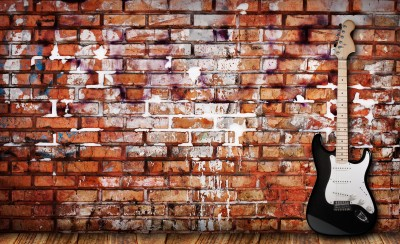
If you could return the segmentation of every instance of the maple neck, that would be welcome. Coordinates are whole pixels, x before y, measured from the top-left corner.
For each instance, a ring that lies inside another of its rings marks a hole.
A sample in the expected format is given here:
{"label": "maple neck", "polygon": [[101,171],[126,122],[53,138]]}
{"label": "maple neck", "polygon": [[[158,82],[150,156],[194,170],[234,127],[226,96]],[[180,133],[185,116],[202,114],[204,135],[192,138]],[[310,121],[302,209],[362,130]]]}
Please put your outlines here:
{"label": "maple neck", "polygon": [[347,163],[349,159],[348,155],[349,151],[348,148],[349,144],[348,137],[348,106],[347,83],[347,60],[342,60],[338,59],[338,74],[337,97],[337,110],[336,133],[336,159],[337,163]]}

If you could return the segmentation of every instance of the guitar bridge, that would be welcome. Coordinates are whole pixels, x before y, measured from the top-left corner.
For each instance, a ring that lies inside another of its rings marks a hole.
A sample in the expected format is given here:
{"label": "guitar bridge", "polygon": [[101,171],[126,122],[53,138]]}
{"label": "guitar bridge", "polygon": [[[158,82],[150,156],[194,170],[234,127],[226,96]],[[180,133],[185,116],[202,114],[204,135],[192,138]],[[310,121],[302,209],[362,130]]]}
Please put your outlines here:
{"label": "guitar bridge", "polygon": [[334,211],[351,211],[351,208],[350,201],[334,201]]}

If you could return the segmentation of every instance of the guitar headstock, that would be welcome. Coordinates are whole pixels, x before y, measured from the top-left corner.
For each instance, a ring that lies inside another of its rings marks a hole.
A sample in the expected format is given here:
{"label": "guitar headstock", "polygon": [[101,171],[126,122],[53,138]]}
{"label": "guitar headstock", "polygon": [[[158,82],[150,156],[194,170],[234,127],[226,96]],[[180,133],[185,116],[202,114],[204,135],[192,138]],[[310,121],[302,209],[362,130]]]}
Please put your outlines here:
{"label": "guitar headstock", "polygon": [[346,60],[349,54],[355,52],[355,47],[354,42],[351,36],[351,32],[355,29],[355,25],[353,21],[349,20],[346,20],[341,26],[341,30],[339,31],[337,43],[335,49],[335,57],[336,55],[338,59]]}

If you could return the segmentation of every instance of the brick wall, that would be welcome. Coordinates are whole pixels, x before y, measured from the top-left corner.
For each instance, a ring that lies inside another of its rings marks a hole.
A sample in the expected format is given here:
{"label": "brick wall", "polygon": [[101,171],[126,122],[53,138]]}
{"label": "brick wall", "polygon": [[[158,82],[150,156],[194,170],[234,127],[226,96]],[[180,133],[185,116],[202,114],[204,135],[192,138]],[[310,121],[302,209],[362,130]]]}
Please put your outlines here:
{"label": "brick wall", "polygon": [[305,219],[305,207],[316,176],[309,144],[315,133],[322,133],[331,149],[335,144],[334,122],[337,74],[337,60],[331,52],[339,23],[351,18],[357,25],[353,35],[358,50],[349,59],[349,89],[352,159],[358,159],[364,147],[371,148],[374,159],[368,182],[378,203],[379,219],[375,231],[399,231],[400,150],[399,144],[400,116],[400,40],[399,21],[400,1],[348,0],[181,0],[96,0],[78,1],[4,0],[0,3],[0,127],[0,231],[101,231],[123,230],[134,231],[310,231]]}

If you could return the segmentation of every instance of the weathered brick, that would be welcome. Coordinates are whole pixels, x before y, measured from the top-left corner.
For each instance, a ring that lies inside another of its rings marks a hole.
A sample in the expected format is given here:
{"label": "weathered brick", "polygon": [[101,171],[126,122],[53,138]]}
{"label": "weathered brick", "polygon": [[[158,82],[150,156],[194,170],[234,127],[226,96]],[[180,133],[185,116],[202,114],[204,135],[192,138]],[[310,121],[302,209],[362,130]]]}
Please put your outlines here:
{"label": "weathered brick", "polygon": [[198,14],[194,15],[194,26],[203,26],[207,27],[212,26],[210,27],[219,26],[233,26],[235,25],[236,17],[235,15],[196,15]]}
{"label": "weathered brick", "polygon": [[144,26],[145,24],[145,16],[143,15],[105,15],[104,18],[104,23],[105,25],[114,26]]}
{"label": "weathered brick", "polygon": [[[168,40],[169,38],[169,34],[167,30],[151,29],[141,30],[143,29],[130,29],[126,30],[126,40],[129,41],[155,41]],[[170,39],[174,40],[173,38]],[[173,34],[170,35],[173,36]]]}
{"label": "weathered brick", "polygon": [[60,173],[67,172],[74,172],[78,173],[85,172],[97,172],[99,169],[99,163],[95,161],[83,161],[79,162],[75,161],[76,162],[63,161],[65,162],[57,162],[57,172],[62,172]]}
{"label": "weathered brick", "polygon": [[328,16],[326,15],[288,15],[285,23],[288,26],[293,26],[312,25],[323,26],[328,25]]}
{"label": "weathered brick", "polygon": [[149,195],[149,201],[154,202],[184,202],[188,201],[190,196],[190,192],[186,190],[163,190],[165,191],[157,190],[150,190]]}
{"label": "weathered brick", "polygon": [[66,2],[62,1],[50,1],[44,0],[46,1],[41,1],[36,4],[36,10],[42,12],[62,12],[77,11],[78,9],[78,3],[71,2],[71,3]]}
{"label": "weathered brick", "polygon": [[90,202],[97,201],[98,197],[97,196],[97,191],[95,190],[57,190],[56,199],[61,202]]}
{"label": "weathered brick", "polygon": [[101,1],[95,0],[89,0],[87,1],[86,1],[81,4],[81,9],[84,11],[116,11],[120,10],[121,12],[123,3],[122,1],[104,0],[99,0]]}
{"label": "weathered brick", "polygon": [[184,14],[171,14],[169,15],[150,15],[149,18],[149,23],[148,25],[153,27],[162,26],[186,26],[190,25],[190,15]]}
{"label": "weathered brick", "polygon": [[167,147],[163,146],[145,146],[147,147],[139,146],[128,146],[126,149],[128,158],[129,157],[165,157],[167,154]]}
{"label": "weathered brick", "polygon": [[121,147],[113,146],[81,146],[80,152],[82,158],[91,158],[112,159],[119,159],[122,155],[122,151]]}
{"label": "weathered brick", "polygon": [[269,26],[278,26],[282,25],[282,16],[280,15],[241,15],[240,18],[239,23],[240,21],[240,26],[252,27]]}
{"label": "weathered brick", "polygon": [[12,226],[13,230],[20,231],[26,230],[35,231],[48,232],[54,230],[54,223],[52,220],[48,219],[13,219],[12,224]]}
{"label": "weathered brick", "polygon": [[154,0],[150,1],[136,0],[127,0],[129,1],[125,1],[125,10],[130,11],[146,11],[163,10],[167,10],[168,8],[168,4],[167,0]]}
{"label": "weathered brick", "polygon": [[367,15],[332,15],[331,25],[338,25],[346,20],[352,20],[355,24],[357,26],[365,26],[372,25],[372,20],[371,16]]}
{"label": "weathered brick", "polygon": [[100,16],[98,15],[62,15],[58,17],[59,24],[63,26],[99,26],[100,24]]}
{"label": "weathered brick", "polygon": [[368,12],[383,12],[388,11],[390,12],[395,10],[395,2],[391,1],[379,1],[379,3],[375,2],[371,2],[360,0],[355,0],[353,4],[353,10],[357,11]]}
{"label": "weathered brick", "polygon": [[303,4],[301,1],[293,0],[262,0],[261,3],[261,9],[264,11],[302,11],[303,9]]}
{"label": "weathered brick", "polygon": [[307,0],[307,10],[310,11],[329,11],[340,12],[344,12],[349,10],[349,1],[347,0],[341,0],[337,1],[333,0],[321,0],[323,1],[315,0]]}
{"label": "weathered brick", "polygon": [[171,0],[169,4],[170,11],[171,10],[175,10],[194,11],[208,11],[212,10],[212,1],[210,0],[192,0],[183,2],[179,0]]}

